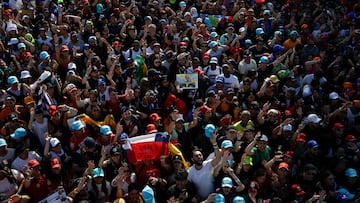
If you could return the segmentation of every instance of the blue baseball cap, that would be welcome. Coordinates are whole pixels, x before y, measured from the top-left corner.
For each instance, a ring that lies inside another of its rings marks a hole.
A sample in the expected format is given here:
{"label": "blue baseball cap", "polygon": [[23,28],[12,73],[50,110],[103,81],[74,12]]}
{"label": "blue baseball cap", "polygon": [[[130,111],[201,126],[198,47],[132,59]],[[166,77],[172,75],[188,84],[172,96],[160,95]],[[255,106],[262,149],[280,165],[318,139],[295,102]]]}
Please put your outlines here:
{"label": "blue baseball cap", "polygon": [[264,34],[264,30],[261,28],[256,28],[255,33],[256,31],[256,35],[259,35]]}
{"label": "blue baseball cap", "polygon": [[0,147],[7,146],[7,143],[5,139],[1,138],[0,139]]}
{"label": "blue baseball cap", "polygon": [[225,79],[223,76],[216,76],[215,81],[215,82],[219,82],[224,83]]}
{"label": "blue baseball cap", "polygon": [[232,188],[233,186],[233,184],[232,179],[228,177],[224,177],[222,180],[221,187],[227,187]]}
{"label": "blue baseball cap", "polygon": [[96,36],[90,36],[88,39],[89,42],[94,41],[96,41]]}
{"label": "blue baseball cap", "polygon": [[214,203],[225,203],[225,199],[223,195],[218,193],[215,195],[215,198]]}
{"label": "blue baseball cap", "polygon": [[259,61],[259,63],[265,63],[269,62],[269,61],[268,57],[264,56],[262,56]]}
{"label": "blue baseball cap", "polygon": [[212,134],[215,130],[216,129],[214,125],[212,124],[207,124],[205,127],[205,136],[209,138],[210,138]]}
{"label": "blue baseball cap", "polygon": [[26,48],[26,45],[23,43],[19,43],[17,46],[18,49],[25,48]]}
{"label": "blue baseball cap", "polygon": [[344,202],[352,199],[355,197],[355,194],[350,193],[346,188],[342,188],[338,190],[337,200],[340,200],[340,202]]}
{"label": "blue baseball cap", "polygon": [[85,127],[85,126],[82,121],[78,120],[74,121],[71,125],[71,129],[74,130],[79,130]]}
{"label": "blue baseball cap", "polygon": [[102,168],[95,168],[94,170],[93,168],[92,174],[94,178],[99,177],[104,177],[104,172]]}
{"label": "blue baseball cap", "polygon": [[7,81],[9,83],[7,84],[13,85],[19,82],[18,78],[15,76],[10,76]]}
{"label": "blue baseball cap", "polygon": [[49,57],[50,57],[49,53],[46,51],[42,51],[39,56],[41,60],[44,60],[48,58]]}
{"label": "blue baseball cap", "polygon": [[113,132],[111,130],[110,126],[106,125],[100,127],[100,132],[102,135],[106,135],[107,136],[112,134]]}
{"label": "blue baseball cap", "polygon": [[105,80],[100,78],[99,80],[98,78],[98,85],[100,86],[101,85],[105,85],[106,84]]}
{"label": "blue baseball cap", "polygon": [[316,148],[320,146],[318,144],[317,141],[313,140],[310,140],[306,143],[306,147],[309,148]]}
{"label": "blue baseball cap", "polygon": [[245,199],[244,198],[240,196],[236,196],[235,198],[234,196],[232,203],[245,203]]}
{"label": "blue baseball cap", "polygon": [[215,41],[211,41],[209,44],[209,47],[212,48],[213,48],[219,44]]}
{"label": "blue baseball cap", "polygon": [[25,137],[27,133],[26,129],[22,127],[18,128],[17,128],[14,133],[13,133],[9,136],[14,139],[19,139]]}
{"label": "blue baseball cap", "polygon": [[224,140],[221,144],[221,148],[227,149],[228,148],[233,148],[234,147],[232,142],[229,140]]}
{"label": "blue baseball cap", "polygon": [[216,38],[218,36],[217,32],[211,32],[210,35],[211,38]]}
{"label": "blue baseball cap", "polygon": [[282,52],[286,49],[282,46],[277,44],[275,46],[274,44],[273,51],[274,52]]}
{"label": "blue baseball cap", "polygon": [[179,3],[179,7],[186,6],[186,2],[184,1],[180,1]]}
{"label": "blue baseball cap", "polygon": [[155,203],[155,201],[154,192],[152,188],[147,185],[143,188],[142,192],[142,196],[145,202],[146,203]]}
{"label": "blue baseball cap", "polygon": [[347,170],[346,168],[345,175],[346,176],[351,178],[354,177],[358,177],[357,171],[353,168],[348,168]]}

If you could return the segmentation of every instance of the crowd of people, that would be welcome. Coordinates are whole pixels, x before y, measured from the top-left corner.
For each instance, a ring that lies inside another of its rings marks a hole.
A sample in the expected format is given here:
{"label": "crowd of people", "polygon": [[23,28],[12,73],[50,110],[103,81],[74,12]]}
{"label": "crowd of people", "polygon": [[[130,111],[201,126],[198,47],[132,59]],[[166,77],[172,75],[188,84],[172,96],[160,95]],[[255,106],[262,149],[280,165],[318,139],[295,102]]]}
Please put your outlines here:
{"label": "crowd of people", "polygon": [[[137,1],[97,0],[4,0],[1,4],[0,39],[0,198],[2,202],[124,202],[130,203],[177,202],[253,203],[322,202],[360,202],[360,40],[360,2],[353,0],[314,1],[288,0],[148,0]],[[131,161],[128,152],[132,150],[132,139],[143,134],[170,135],[170,143],[179,153],[165,153],[158,155],[156,159]],[[180,73],[192,82],[184,85],[179,79]]]}

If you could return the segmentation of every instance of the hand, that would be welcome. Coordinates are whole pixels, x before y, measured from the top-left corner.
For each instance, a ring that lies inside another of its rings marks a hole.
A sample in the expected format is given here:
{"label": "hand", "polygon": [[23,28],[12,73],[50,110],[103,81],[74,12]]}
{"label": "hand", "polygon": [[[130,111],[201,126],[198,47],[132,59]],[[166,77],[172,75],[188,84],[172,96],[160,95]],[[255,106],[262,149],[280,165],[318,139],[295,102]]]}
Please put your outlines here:
{"label": "hand", "polygon": [[30,115],[32,118],[35,114],[35,108],[33,106],[30,110]]}
{"label": "hand", "polygon": [[198,116],[200,112],[200,110],[201,109],[197,108],[194,110],[193,117],[198,117]]}
{"label": "hand", "polygon": [[269,109],[271,105],[271,103],[270,102],[266,102],[263,106],[262,110],[265,112],[267,112]]}
{"label": "hand", "polygon": [[213,144],[217,144],[216,141],[217,135],[218,137],[217,129],[217,127],[214,132],[212,134],[210,138],[211,143]]}
{"label": "hand", "polygon": [[101,155],[102,157],[106,157],[106,155],[107,155],[105,146],[103,144],[101,151]]}
{"label": "hand", "polygon": [[123,126],[119,124],[117,124],[116,129],[116,131],[117,135],[118,135],[123,132]]}
{"label": "hand", "polygon": [[95,167],[95,165],[94,160],[90,160],[87,162],[88,168],[91,172]]}
{"label": "hand", "polygon": [[17,193],[13,194],[10,198],[10,201],[8,202],[20,202],[21,198],[21,195]]}
{"label": "hand", "polygon": [[44,138],[46,142],[49,142],[51,138],[51,137],[48,132],[45,132],[44,134]]}
{"label": "hand", "polygon": [[150,176],[149,181],[151,185],[157,185],[159,183],[160,179],[161,178],[158,178]]}

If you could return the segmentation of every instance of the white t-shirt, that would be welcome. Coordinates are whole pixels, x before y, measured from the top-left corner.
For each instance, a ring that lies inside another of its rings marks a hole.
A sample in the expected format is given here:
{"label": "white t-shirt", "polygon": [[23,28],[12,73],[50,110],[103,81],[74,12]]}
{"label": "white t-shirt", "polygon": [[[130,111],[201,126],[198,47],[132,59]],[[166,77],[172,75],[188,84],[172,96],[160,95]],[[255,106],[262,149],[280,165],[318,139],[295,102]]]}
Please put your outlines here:
{"label": "white t-shirt", "polygon": [[245,60],[240,61],[239,65],[238,66],[238,70],[240,74],[245,75],[243,74],[247,75],[248,71],[252,69],[258,70],[256,62],[254,59],[250,59],[250,63],[246,63]]}
{"label": "white t-shirt", "polygon": [[203,167],[199,170],[196,169],[194,165],[188,169],[188,181],[194,183],[202,200],[207,199],[208,195],[214,192],[214,185],[212,173],[212,168],[211,161],[213,160],[207,160],[203,162]]}
{"label": "white t-shirt", "polygon": [[40,123],[35,120],[32,124],[33,128],[32,131],[38,138],[43,147],[45,146],[45,141],[44,134],[49,131],[48,128],[48,118],[43,118],[43,123]]}
{"label": "white t-shirt", "polygon": [[33,159],[35,159],[39,161],[41,160],[41,156],[39,155],[34,151],[29,151],[28,154],[28,158],[26,160],[20,159],[18,156],[12,163],[11,168],[15,169],[19,171],[23,171],[24,166],[27,166],[28,162]]}
{"label": "white t-shirt", "polygon": [[224,74],[221,75],[225,78],[224,87],[225,85],[225,89],[231,88],[238,89],[240,88],[239,80],[238,79],[235,75],[231,74],[230,75],[227,79]]}
{"label": "white t-shirt", "polygon": [[211,84],[215,84],[215,80],[216,76],[220,75],[222,73],[221,68],[220,66],[216,66],[215,70],[212,70],[210,66],[206,66],[208,67],[205,67],[203,71],[204,71],[204,75],[206,75],[209,79]]}
{"label": "white t-shirt", "polygon": [[15,158],[15,149],[11,148],[7,148],[7,154],[4,156],[0,156],[0,162],[4,161],[2,160],[7,160],[10,165],[11,165],[12,162]]}

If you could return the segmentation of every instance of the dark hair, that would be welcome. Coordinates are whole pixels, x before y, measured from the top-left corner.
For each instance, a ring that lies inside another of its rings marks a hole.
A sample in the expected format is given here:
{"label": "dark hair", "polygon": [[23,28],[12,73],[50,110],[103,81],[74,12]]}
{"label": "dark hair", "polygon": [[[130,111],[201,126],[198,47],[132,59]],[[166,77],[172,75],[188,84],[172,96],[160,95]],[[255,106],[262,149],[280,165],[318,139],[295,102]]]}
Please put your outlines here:
{"label": "dark hair", "polygon": [[180,168],[182,169],[178,169],[180,170],[176,171],[175,176],[174,175],[175,180],[186,180],[188,176],[188,172],[184,169]]}

